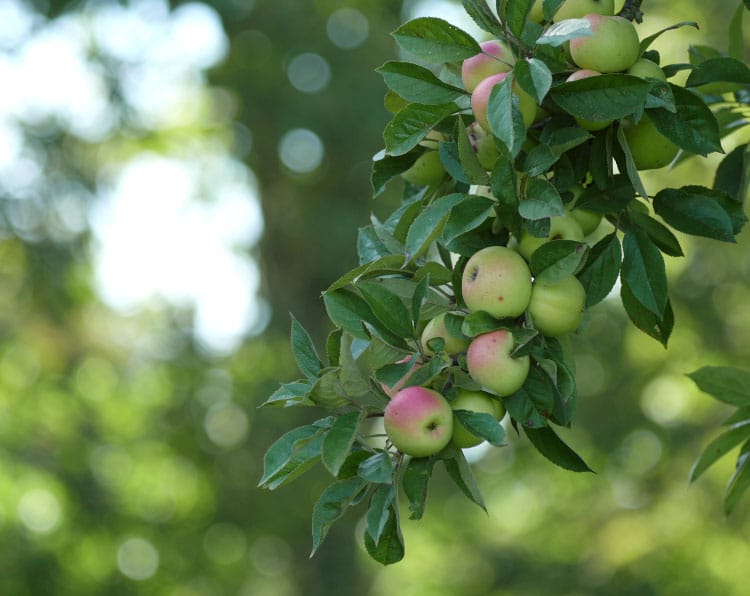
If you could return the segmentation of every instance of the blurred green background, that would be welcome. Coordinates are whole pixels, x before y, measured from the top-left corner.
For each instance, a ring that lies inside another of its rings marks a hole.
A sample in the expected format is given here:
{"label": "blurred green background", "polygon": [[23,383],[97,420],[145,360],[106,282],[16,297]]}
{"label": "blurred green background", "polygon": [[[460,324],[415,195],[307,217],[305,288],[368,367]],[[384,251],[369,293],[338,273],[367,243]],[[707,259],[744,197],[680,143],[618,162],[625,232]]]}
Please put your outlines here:
{"label": "blurred green background", "polygon": [[[734,461],[729,457],[693,486],[686,485],[691,464],[727,412],[693,387],[683,374],[706,364],[750,364],[750,240],[745,230],[737,247],[683,238],[687,257],[668,261],[677,326],[668,352],[629,325],[615,298],[595,307],[576,339],[580,413],[566,438],[598,473],[578,476],[556,469],[514,436],[508,448],[470,453],[490,513],[485,516],[438,474],[423,522],[404,521],[407,558],[387,569],[370,561],[360,544],[362,511],[354,511],[335,526],[315,559],[308,559],[311,506],[329,479],[320,468],[273,494],[256,489],[265,449],[281,434],[320,412],[255,409],[280,383],[297,377],[287,341],[290,311],[322,342],[328,328],[319,292],[356,262],[355,237],[371,210],[383,216],[398,203],[399,182],[374,203],[370,197],[369,165],[389,116],[382,106],[385,87],[373,69],[397,54],[388,33],[413,15],[441,16],[468,28],[458,2],[419,0],[224,0],[202,3],[0,0],[0,426],[0,595],[312,596],[325,594],[412,595],[746,595],[750,550],[750,500],[724,519],[721,498]],[[725,45],[735,1],[645,0],[642,36],[678,21],[697,20],[702,29],[682,28],[656,42],[665,62],[687,62],[687,44]],[[645,176],[649,190],[690,183],[709,184],[719,156]],[[736,134],[724,143],[727,150],[748,139]]]}

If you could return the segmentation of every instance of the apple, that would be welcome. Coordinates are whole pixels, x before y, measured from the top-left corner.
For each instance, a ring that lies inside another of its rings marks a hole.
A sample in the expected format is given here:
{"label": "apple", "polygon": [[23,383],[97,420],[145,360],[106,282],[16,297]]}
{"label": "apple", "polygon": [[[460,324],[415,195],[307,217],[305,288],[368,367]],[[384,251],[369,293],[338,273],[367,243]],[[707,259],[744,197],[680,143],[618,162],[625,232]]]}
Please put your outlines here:
{"label": "apple", "polygon": [[506,73],[512,70],[515,59],[509,48],[504,42],[498,40],[484,41],[480,45],[482,52],[463,61],[461,75],[466,91],[473,92],[481,81],[492,75],[500,73]]}
{"label": "apple", "polygon": [[535,0],[530,11],[528,16],[528,20],[537,23],[541,24],[544,20],[543,7],[543,0]]}
{"label": "apple", "polygon": [[[505,409],[500,401],[488,393],[480,391],[459,390],[455,399],[450,402],[453,410],[465,410],[473,412],[488,414],[499,420],[503,418],[505,414]],[[484,439],[475,435],[468,430],[454,417],[452,441],[454,445],[460,448],[472,447],[481,443]]]}
{"label": "apple", "polygon": [[[411,366],[401,379],[400,379],[392,386],[381,384],[381,387],[388,397],[392,398],[400,391],[411,376],[420,368],[421,364],[415,359]],[[402,364],[408,362],[413,356],[406,356],[395,363],[398,364]]]}
{"label": "apple", "polygon": [[[576,117],[576,122],[583,128],[590,131],[596,131],[604,129],[611,124],[611,120],[605,121],[598,121],[581,118]],[[581,69],[572,73],[566,80],[566,82],[570,82],[601,75],[601,73],[590,69]]]}
{"label": "apple", "polygon": [[517,248],[517,251],[528,261],[536,250],[542,245],[552,240],[562,239],[564,240],[583,241],[585,235],[578,221],[568,211],[564,215],[558,216],[554,216],[550,218],[550,230],[549,234],[546,238],[534,236],[524,230],[521,234]]}
{"label": "apple", "polygon": [[[499,73],[486,78],[479,83],[472,93],[471,98],[471,105],[474,116],[476,120],[484,130],[491,131],[489,124],[487,112],[491,92],[494,87],[504,81],[509,73]],[[524,123],[527,128],[532,125],[536,116],[537,105],[534,99],[520,88],[514,80],[512,87],[512,93],[518,97],[520,110],[523,118]]]}
{"label": "apple", "polygon": [[465,351],[469,344],[469,340],[461,336],[457,336],[450,333],[446,327],[445,322],[446,313],[442,313],[429,321],[422,332],[421,341],[425,354],[432,356],[434,353],[428,346],[429,341],[439,337],[444,339],[444,350],[447,354],[452,356]]}
{"label": "apple", "polygon": [[678,146],[659,132],[646,112],[637,124],[627,119],[624,124],[624,133],[636,167],[639,170],[658,169],[670,164],[676,156],[679,150]]}
{"label": "apple", "polygon": [[572,189],[573,199],[566,207],[571,216],[578,222],[584,235],[587,236],[595,231],[601,222],[603,217],[602,213],[600,213],[576,207],[578,200],[584,189],[581,186],[577,185]]}
{"label": "apple", "polygon": [[523,313],[528,305],[531,289],[531,274],[527,264],[520,255],[511,249],[504,246],[490,246],[477,251],[467,262],[462,277],[462,292],[465,303],[471,312],[484,311],[495,317],[516,317]]}
{"label": "apple", "polygon": [[401,390],[390,400],[384,411],[384,424],[386,433],[393,445],[401,452],[416,457],[427,457],[440,451],[451,441],[453,429],[453,415],[450,403],[439,392],[419,386],[412,386]]}
{"label": "apple", "polygon": [[555,22],[567,19],[578,18],[582,18],[590,14],[608,15],[609,16],[614,15],[615,5],[614,0],[566,0],[554,15]]}
{"label": "apple", "polygon": [[631,22],[624,18],[617,16],[605,16],[597,14],[589,14],[582,17],[589,21],[593,32],[592,36],[579,37],[570,41],[570,50],[573,61],[581,68],[593,70],[602,73],[609,73],[625,71],[635,64],[640,55],[640,42],[635,28]]}
{"label": "apple", "polygon": [[468,136],[478,160],[481,166],[486,170],[491,170],[494,166],[499,156],[499,153],[492,136],[476,122],[474,122],[466,128]]}
{"label": "apple", "polygon": [[440,159],[439,152],[432,150],[428,150],[417,158],[413,165],[401,174],[404,179],[417,186],[430,186],[440,183],[446,175],[446,171]]}
{"label": "apple", "polygon": [[577,329],[581,322],[585,308],[586,296],[585,290],[579,280],[573,275],[569,275],[554,283],[537,280],[533,284],[531,299],[528,310],[534,325],[542,334],[551,337],[559,337]]}
{"label": "apple", "polygon": [[488,390],[500,396],[509,396],[522,387],[528,375],[530,364],[529,356],[514,358],[510,355],[514,345],[514,341],[511,331],[504,329],[495,331],[480,335],[473,339],[467,352],[467,368],[472,379]]}
{"label": "apple", "polygon": [[649,78],[653,78],[666,81],[666,76],[662,69],[655,63],[645,58],[640,58],[627,70],[627,74],[644,79]]}

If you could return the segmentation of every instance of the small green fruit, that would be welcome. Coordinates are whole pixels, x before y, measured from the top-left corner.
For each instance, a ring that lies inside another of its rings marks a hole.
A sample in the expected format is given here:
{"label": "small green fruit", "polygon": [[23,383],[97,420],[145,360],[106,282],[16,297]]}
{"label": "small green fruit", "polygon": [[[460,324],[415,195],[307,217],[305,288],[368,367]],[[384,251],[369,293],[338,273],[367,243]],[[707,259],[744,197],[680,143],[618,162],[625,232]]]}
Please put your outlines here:
{"label": "small green fruit", "polygon": [[[465,410],[473,412],[488,414],[499,420],[503,418],[505,414],[505,409],[500,400],[485,392],[477,391],[460,390],[455,398],[451,403],[452,410]],[[454,416],[452,443],[460,448],[472,447],[481,443],[483,439],[475,435],[465,428]]]}
{"label": "small green fruit", "polygon": [[523,230],[517,248],[518,252],[528,261],[536,250],[544,244],[552,240],[562,239],[564,240],[583,241],[584,237],[583,231],[580,225],[568,211],[563,215],[550,218],[550,234],[545,238],[537,237]]}
{"label": "small green fruit", "polygon": [[570,275],[557,282],[552,283],[536,280],[533,286],[531,299],[528,310],[534,325],[542,334],[551,337],[559,337],[577,329],[581,322],[585,308],[586,296],[585,290],[579,280],[574,275]]}
{"label": "small green fruit", "polygon": [[635,28],[630,21],[618,16],[604,16],[596,14],[588,14],[583,17],[590,23],[594,35],[572,39],[570,43],[571,56],[576,64],[583,69],[588,69],[603,73],[621,72],[630,68],[638,59],[640,55],[640,42]]}
{"label": "small green fruit", "polygon": [[514,359],[511,355],[514,344],[512,333],[507,328],[476,336],[472,341],[467,352],[467,368],[472,379],[488,390],[500,396],[510,396],[522,387],[528,375],[530,364],[529,356],[522,356]]}
{"label": "small green fruit", "polygon": [[520,255],[511,249],[503,246],[491,246],[479,250],[467,262],[462,277],[462,293],[465,303],[471,312],[484,311],[497,318],[518,316],[524,312],[528,304],[531,288],[531,274],[527,264]]}
{"label": "small green fruit", "polygon": [[659,132],[649,117],[645,112],[639,123],[626,122],[624,130],[626,139],[634,160],[635,165],[638,170],[658,169],[668,165],[673,161],[679,151],[679,147]]}
{"label": "small green fruit", "polygon": [[405,180],[417,186],[431,186],[439,183],[446,177],[446,171],[440,159],[440,154],[436,151],[427,151],[419,156],[415,162],[408,170],[404,171],[401,175]]}
{"label": "small green fruit", "polygon": [[627,74],[644,79],[651,78],[658,79],[663,81],[667,80],[663,70],[655,63],[650,60],[643,58],[641,58],[627,70]]}
{"label": "small green fruit", "polygon": [[445,322],[446,312],[441,314],[430,320],[425,327],[421,335],[421,342],[426,354],[431,356],[435,353],[429,348],[428,343],[431,339],[443,338],[444,342],[443,350],[448,354],[452,356],[465,351],[468,347],[470,341],[462,336],[458,337],[450,333],[446,327]]}

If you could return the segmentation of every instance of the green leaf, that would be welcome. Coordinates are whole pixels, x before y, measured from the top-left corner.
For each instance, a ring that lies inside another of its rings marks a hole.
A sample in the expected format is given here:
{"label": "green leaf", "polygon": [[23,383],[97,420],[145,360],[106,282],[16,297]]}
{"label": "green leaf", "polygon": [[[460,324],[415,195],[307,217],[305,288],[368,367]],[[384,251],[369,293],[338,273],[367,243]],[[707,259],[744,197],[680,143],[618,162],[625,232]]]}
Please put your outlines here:
{"label": "green leaf", "polygon": [[485,0],[462,0],[463,7],[469,15],[480,28],[496,37],[500,37],[504,36],[504,30],[491,10]]}
{"label": "green leaf", "polygon": [[379,540],[375,541],[368,532],[365,533],[364,540],[365,546],[368,553],[374,560],[384,565],[392,564],[398,562],[403,559],[405,552],[404,544],[399,524],[397,507],[393,503],[388,509],[388,517],[380,536]]}
{"label": "green leaf", "polygon": [[463,427],[476,436],[484,439],[494,446],[501,446],[505,445],[505,432],[499,421],[493,416],[489,414],[459,409],[454,411],[454,416]]}
{"label": "green leaf", "polygon": [[464,199],[466,195],[456,193],[440,197],[428,205],[416,218],[409,229],[406,241],[406,250],[410,261],[422,255],[435,240],[440,236],[447,221],[452,208]]}
{"label": "green leaf", "polygon": [[743,453],[738,459],[735,471],[730,479],[725,497],[724,506],[725,512],[728,516],[733,511],[741,497],[750,486],[750,453],[749,451],[750,445],[746,445],[743,449]]}
{"label": "green leaf", "polygon": [[308,398],[314,403],[319,406],[327,409],[334,410],[350,404],[351,402],[340,381],[340,368],[333,368],[323,369],[321,376],[315,382]]}
{"label": "green leaf", "polygon": [[[702,99],[697,95],[686,89],[675,85],[671,85],[675,99],[676,113],[661,108],[649,110],[648,115],[654,125],[661,134],[686,151],[704,156],[712,152],[723,152],[718,124],[714,115]],[[602,77],[592,77],[585,80],[594,80]]]}
{"label": "green leaf", "polygon": [[730,23],[729,28],[729,43],[728,52],[730,56],[739,60],[743,60],[744,41],[743,24],[744,10],[746,6],[750,10],[750,0],[744,0],[744,7],[742,2],[740,2]]}
{"label": "green leaf", "polygon": [[659,192],[654,199],[653,204],[655,212],[665,220],[668,224],[681,231],[693,235],[706,237],[727,242],[735,242],[733,222],[729,215],[717,200],[717,191],[698,186],[688,186],[677,189],[668,188]]}
{"label": "green leaf", "polygon": [[634,295],[632,291],[626,283],[623,283],[621,290],[621,300],[624,308],[631,321],[637,328],[658,341],[666,348],[670,336],[674,327],[674,314],[669,299],[667,302],[663,314],[657,315],[645,307]]}
{"label": "green leaf", "polygon": [[697,65],[690,74],[685,84],[686,87],[693,87],[714,82],[727,82],[743,84],[750,84],[750,68],[742,62],[734,58],[726,57],[720,57],[707,60]]}
{"label": "green leaf", "polygon": [[372,495],[366,517],[366,532],[376,544],[380,539],[388,522],[391,506],[395,498],[395,487],[383,485],[376,488]]}
{"label": "green leaf", "polygon": [[698,478],[712,465],[735,447],[746,440],[750,439],[750,421],[745,421],[729,427],[729,430],[725,432],[710,442],[704,451],[695,463],[690,473],[690,482],[694,482]]}
{"label": "green leaf", "polygon": [[622,74],[607,74],[599,76],[586,78],[576,81],[563,83],[552,88],[550,93],[552,98],[563,110],[576,117],[597,121],[606,121],[618,119],[640,111],[643,107],[651,88],[651,83],[640,78]]}
{"label": "green leaf", "polygon": [[554,16],[561,6],[566,0],[543,0],[542,7],[543,5],[543,13],[544,19],[548,22],[552,20]]}
{"label": "green leaf", "polygon": [[451,282],[452,276],[452,271],[440,263],[433,261],[429,261],[415,272],[414,277],[414,281],[419,282],[428,277],[430,286],[436,286],[445,285]]}
{"label": "green leaf", "polygon": [[526,130],[520,110],[518,96],[512,93],[512,87],[513,77],[510,75],[492,88],[488,104],[487,117],[491,131],[503,144],[509,155],[515,157],[520,151],[526,136]]}
{"label": "green leaf", "polygon": [[489,177],[487,173],[480,163],[476,153],[468,136],[467,129],[462,117],[458,117],[456,134],[458,151],[461,167],[470,183],[485,185],[489,184]]}
{"label": "green leaf", "polygon": [[713,367],[707,366],[686,375],[694,381],[700,390],[709,394],[718,400],[732,405],[743,406],[750,406],[750,372],[730,367]]}
{"label": "green leaf", "polygon": [[402,25],[392,34],[402,49],[417,57],[432,63],[438,63],[462,61],[475,55],[481,53],[481,48],[471,35],[444,20],[430,17],[425,17],[412,20]]}
{"label": "green leaf", "polygon": [[360,264],[366,264],[384,256],[388,256],[392,254],[386,247],[384,243],[379,239],[372,225],[358,228],[357,241],[357,252]]}
{"label": "green leaf", "polygon": [[321,458],[324,465],[334,476],[338,475],[341,467],[348,456],[354,442],[363,413],[362,411],[357,410],[343,414],[335,419],[331,428],[324,439],[322,445],[321,454]]}
{"label": "green leaf", "polygon": [[294,357],[301,372],[311,380],[317,377],[322,367],[322,363],[319,358],[309,334],[293,315],[291,315],[292,320],[291,329],[291,345]]}
{"label": "green leaf", "polygon": [[546,426],[547,422],[546,417],[542,415],[535,405],[526,389],[522,388],[510,396],[503,398],[503,403],[512,420],[520,424],[525,428],[537,428]]}
{"label": "green leaf", "polygon": [[535,58],[521,60],[516,63],[513,70],[514,76],[521,88],[528,94],[536,100],[537,104],[541,104],[552,85],[552,74],[549,69],[543,61]]}
{"label": "green leaf", "polygon": [[533,445],[543,456],[556,465],[567,470],[575,472],[593,472],[581,457],[566,444],[562,440],[549,426],[545,427],[534,429],[524,427],[524,431]]}
{"label": "green leaf", "polygon": [[553,283],[577,272],[585,262],[588,252],[588,247],[585,243],[566,240],[553,240],[542,245],[532,254],[529,264],[532,273],[536,279],[549,283]]}
{"label": "green leaf", "polygon": [[356,293],[346,288],[342,288],[333,292],[327,293],[323,296],[324,304],[329,317],[336,326],[340,327],[353,336],[368,340],[368,336],[362,325],[363,321],[373,322],[376,318],[372,310],[364,300]]}
{"label": "green leaf", "polygon": [[429,481],[431,477],[435,461],[431,458],[412,458],[408,463],[402,477],[402,488],[409,501],[410,519],[416,520],[422,518],[424,512],[428,491]]}
{"label": "green leaf", "polygon": [[405,154],[418,145],[432,129],[444,119],[458,110],[457,106],[453,103],[435,105],[411,104],[396,114],[386,127],[383,134],[387,155],[398,156]]}
{"label": "green leaf", "polygon": [[695,29],[699,29],[698,23],[690,21],[683,21],[663,29],[641,40],[640,45],[640,52],[642,55],[650,45],[659,37],[664,33],[673,30],[683,27],[688,26],[694,27]]}
{"label": "green leaf", "polygon": [[487,220],[492,214],[495,202],[486,197],[470,195],[466,197],[452,209],[443,231],[443,240],[445,244],[449,244],[452,240],[477,228]]}
{"label": "green leaf", "polygon": [[722,160],[716,172],[713,185],[714,190],[720,191],[725,193],[735,201],[742,204],[744,200],[745,185],[747,174],[747,152],[748,144],[744,144],[737,147]]}
{"label": "green leaf", "polygon": [[416,327],[420,320],[420,312],[430,286],[429,273],[426,277],[422,278],[416,287],[412,299],[411,311],[412,319]]}
{"label": "green leaf", "polygon": [[297,381],[281,385],[267,400],[262,403],[259,407],[263,407],[272,406],[277,407],[310,406],[315,404],[307,397],[312,388],[312,383],[306,381]]}
{"label": "green leaf", "polygon": [[442,81],[429,70],[425,68],[409,62],[388,61],[376,70],[382,75],[387,85],[397,94],[408,101],[428,105],[439,105],[451,102],[466,94],[466,91]]}
{"label": "green leaf", "polygon": [[750,406],[743,406],[745,407],[740,407],[730,416],[722,422],[722,426],[730,426],[736,423],[741,422],[750,422]]}
{"label": "green leaf", "polygon": [[312,540],[313,544],[310,556],[313,556],[326,536],[330,528],[345,512],[359,494],[366,486],[366,480],[356,477],[344,480],[336,481],[325,489],[314,506],[312,516]]}
{"label": "green leaf", "polygon": [[373,157],[373,161],[371,177],[371,183],[373,190],[373,196],[378,197],[384,190],[387,182],[409,169],[414,163],[421,153],[421,151],[410,151],[400,155],[394,156],[385,154],[385,150],[382,150]]}
{"label": "green leaf", "polygon": [[507,0],[504,5],[504,19],[512,33],[517,37],[521,37],[527,17],[535,0]]}
{"label": "green leaf", "polygon": [[365,480],[372,483],[391,484],[393,477],[393,465],[390,455],[385,451],[381,451],[364,460],[359,466],[358,475]]}
{"label": "green leaf", "polygon": [[594,35],[590,23],[585,19],[566,19],[549,27],[542,36],[538,38],[536,43],[539,45],[549,45],[554,47],[558,47],[573,39]]}
{"label": "green leaf", "polygon": [[[299,443],[302,441],[308,440],[315,436],[320,436],[325,431],[321,428],[312,424],[298,427],[285,433],[270,446],[264,457],[264,473],[258,484],[259,487],[267,488],[272,479],[284,471],[295,453],[300,451],[300,445],[306,446],[310,443]],[[318,444],[318,455],[322,439],[322,435]]]}
{"label": "green leaf", "polygon": [[641,179],[631,151],[625,135],[624,128],[621,126],[617,128],[616,138],[624,154],[626,163],[626,173],[631,183],[637,194],[645,199],[649,196],[645,188]]}
{"label": "green leaf", "polygon": [[480,492],[474,475],[461,449],[460,449],[449,443],[449,446],[441,452],[441,458],[449,475],[465,496],[484,510],[487,510]]}
{"label": "green leaf", "polygon": [[410,315],[406,307],[399,297],[386,288],[381,282],[365,281],[357,284],[357,289],[361,292],[364,299],[370,307],[376,318],[392,333],[401,338],[408,338],[413,336],[413,332]]}
{"label": "green leaf", "polygon": [[368,263],[363,264],[343,275],[326,289],[324,293],[330,293],[351,284],[367,278],[389,274],[399,274],[407,276],[411,273],[402,269],[406,258],[402,255],[389,255],[377,259]]}
{"label": "green leaf", "polygon": [[480,310],[470,314],[463,321],[461,330],[464,335],[469,338],[502,328],[503,324],[488,313]]}
{"label": "green leaf", "polygon": [[343,332],[342,328],[337,328],[332,331],[329,334],[326,341],[326,351],[330,367],[339,367],[341,340]]}
{"label": "green leaf", "polygon": [[625,233],[623,243],[624,256],[622,266],[621,274],[623,285],[627,286],[639,303],[658,317],[663,316],[668,298],[668,287],[664,261],[660,251],[644,231],[639,228],[630,227]]}
{"label": "green leaf", "polygon": [[629,215],[632,223],[645,231],[649,237],[660,250],[669,256],[680,257],[684,255],[678,240],[668,228],[653,218],[643,213],[636,211],[631,211]]}
{"label": "green leaf", "polygon": [[518,210],[519,214],[525,219],[532,220],[538,220],[554,216],[564,215],[565,211],[561,198],[556,188],[549,182],[541,178],[533,178],[528,180],[526,198],[519,203]]}

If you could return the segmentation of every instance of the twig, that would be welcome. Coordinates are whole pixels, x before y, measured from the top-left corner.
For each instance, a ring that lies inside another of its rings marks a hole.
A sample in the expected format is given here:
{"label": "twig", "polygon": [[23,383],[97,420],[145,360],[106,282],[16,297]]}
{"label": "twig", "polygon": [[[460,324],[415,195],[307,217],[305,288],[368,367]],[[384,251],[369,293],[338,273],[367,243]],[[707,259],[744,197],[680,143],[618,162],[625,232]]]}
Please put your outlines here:
{"label": "twig", "polygon": [[617,15],[631,21],[635,20],[638,24],[643,21],[643,14],[640,8],[643,0],[626,0],[626,1],[622,9]]}

